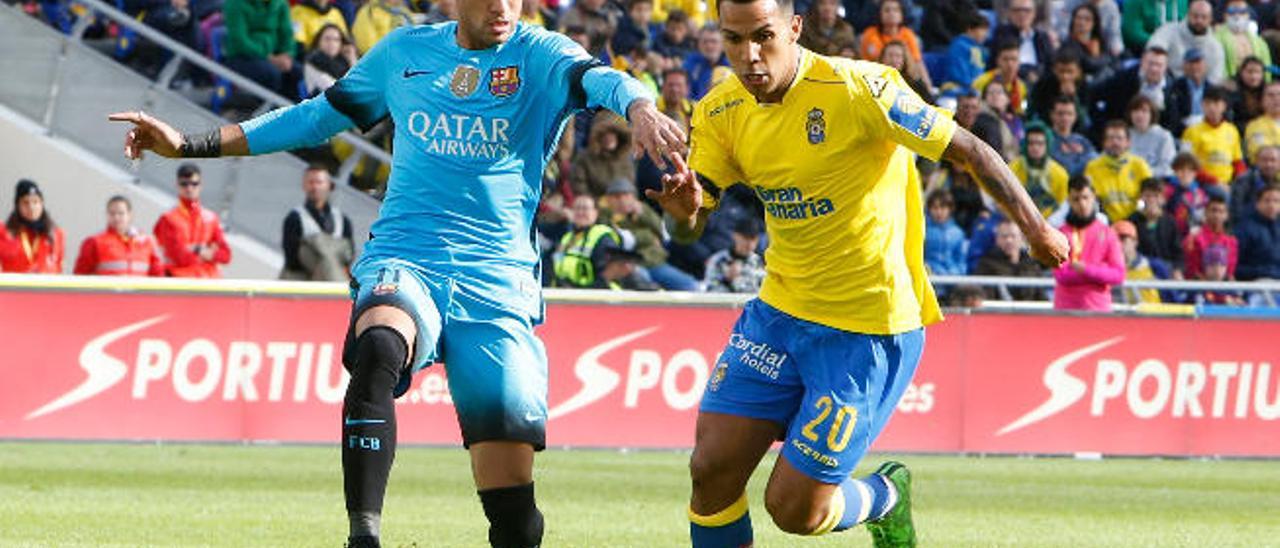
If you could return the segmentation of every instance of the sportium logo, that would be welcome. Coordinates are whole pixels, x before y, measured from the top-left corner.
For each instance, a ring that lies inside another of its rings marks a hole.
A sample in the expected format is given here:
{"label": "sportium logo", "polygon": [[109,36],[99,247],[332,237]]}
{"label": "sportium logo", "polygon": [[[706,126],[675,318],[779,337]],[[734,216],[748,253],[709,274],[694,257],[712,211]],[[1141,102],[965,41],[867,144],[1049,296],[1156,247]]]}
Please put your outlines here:
{"label": "sportium logo", "polygon": [[[587,407],[611,394],[621,386],[623,390],[623,405],[627,408],[636,408],[643,393],[653,390],[659,391],[664,402],[673,410],[691,409],[700,401],[710,373],[710,363],[701,352],[691,349],[682,349],[665,359],[659,352],[644,348],[632,348],[629,353],[613,352],[657,331],[659,327],[655,326],[630,332],[604,341],[584,351],[575,361],[573,371],[581,386],[575,394],[552,408],[548,414],[550,419],[561,417]],[[611,362],[625,363],[626,377],[603,362],[607,354]]]}
{"label": "sportium logo", "polygon": [[312,398],[324,403],[337,403],[343,399],[348,376],[335,359],[334,345],[330,343],[284,341],[234,341],[221,345],[209,339],[199,338],[179,342],[144,336],[138,339],[131,364],[106,350],[115,343],[167,320],[169,315],[161,315],[112,330],[93,338],[81,350],[77,361],[84,374],[83,380],[68,391],[26,415],[29,420],[52,414],[83,403],[126,382],[132,399],[143,400],[155,396],[157,389],[169,388],[183,401],[195,403],[215,399],[230,401],[305,402]]}
{"label": "sportium logo", "polygon": [[[1049,395],[1039,406],[1000,429],[996,435],[1009,434],[1043,421],[1087,400],[1090,415],[1096,417],[1125,412],[1139,419],[1152,419],[1162,416],[1193,419],[1249,419],[1280,420],[1280,372],[1273,378],[1271,364],[1264,361],[1179,361],[1175,363],[1149,357],[1134,364],[1106,357],[1104,351],[1124,341],[1122,336],[1105,340],[1077,349],[1053,360],[1045,369],[1042,381]],[[1094,364],[1091,377],[1087,365],[1080,364],[1091,358]]]}

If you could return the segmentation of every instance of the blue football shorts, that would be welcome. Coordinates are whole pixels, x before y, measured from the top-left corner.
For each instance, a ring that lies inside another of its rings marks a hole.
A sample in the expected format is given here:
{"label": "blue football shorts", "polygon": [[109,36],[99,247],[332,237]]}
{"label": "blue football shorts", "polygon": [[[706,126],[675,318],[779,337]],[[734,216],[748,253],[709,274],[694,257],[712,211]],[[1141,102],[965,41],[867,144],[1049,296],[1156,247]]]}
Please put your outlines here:
{"label": "blue football shorts", "polygon": [[792,317],[757,299],[748,302],[734,327],[728,342],[709,379],[700,411],[773,421],[784,427],[781,456],[803,473],[823,483],[838,484],[849,476],[883,428],[909,385],[921,357],[924,341],[923,328],[894,335],[870,335],[845,331]]}
{"label": "blue football shorts", "polygon": [[374,306],[389,305],[404,311],[414,320],[417,330],[409,362],[395,390],[395,397],[403,395],[410,386],[412,374],[437,362],[443,363],[465,446],[484,441],[524,441],[541,451],[545,446],[545,427],[547,412],[547,360],[545,348],[533,331],[533,322],[529,315],[486,299],[484,289],[455,277],[441,275],[409,262],[393,259],[376,259],[359,263],[353,273],[351,294],[354,301],[343,361],[349,371],[354,365],[350,356],[355,346],[354,322],[362,312]]}

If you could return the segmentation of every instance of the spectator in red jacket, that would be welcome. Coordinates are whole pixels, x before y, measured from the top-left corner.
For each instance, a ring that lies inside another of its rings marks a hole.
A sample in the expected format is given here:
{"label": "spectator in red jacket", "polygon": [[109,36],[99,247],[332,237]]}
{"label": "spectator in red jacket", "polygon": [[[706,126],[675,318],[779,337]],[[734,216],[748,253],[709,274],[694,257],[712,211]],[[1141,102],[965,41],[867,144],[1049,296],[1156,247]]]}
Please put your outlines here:
{"label": "spectator in red jacket", "polygon": [[219,265],[229,264],[231,257],[231,251],[225,240],[220,220],[217,214],[202,207],[199,201],[201,182],[200,170],[194,163],[184,163],[177,170],[179,205],[162,216],[157,222],[153,231],[164,253],[166,275],[174,277],[212,278],[220,277]]}
{"label": "spectator in red jacket", "polygon": [[1108,312],[1112,309],[1111,286],[1124,283],[1126,268],[1122,248],[1118,238],[1113,230],[1097,218],[1097,198],[1089,180],[1081,175],[1071,179],[1068,186],[1068,199],[1070,207],[1066,222],[1059,229],[1067,235],[1070,245],[1070,260],[1053,272],[1056,282],[1053,308],[1061,310],[1080,310]]}
{"label": "spectator in red jacket", "polygon": [[57,274],[62,272],[65,242],[65,236],[61,228],[57,226],[45,208],[43,194],[35,182],[24,179],[18,182],[15,189],[14,208],[7,220],[4,231],[0,231],[0,272]]}
{"label": "spectator in red jacket", "polygon": [[74,274],[87,275],[158,276],[164,276],[164,266],[154,239],[150,235],[142,233],[132,226],[132,205],[126,197],[117,195],[110,198],[107,203],[107,229],[103,232],[84,239],[74,269]]}

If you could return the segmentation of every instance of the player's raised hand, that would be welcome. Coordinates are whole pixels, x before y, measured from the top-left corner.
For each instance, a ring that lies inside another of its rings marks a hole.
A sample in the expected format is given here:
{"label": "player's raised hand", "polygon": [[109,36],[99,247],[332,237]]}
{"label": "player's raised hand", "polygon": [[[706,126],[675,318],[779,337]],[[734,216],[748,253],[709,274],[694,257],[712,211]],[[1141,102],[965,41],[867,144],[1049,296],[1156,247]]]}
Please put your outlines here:
{"label": "player's raised hand", "polygon": [[161,156],[172,158],[179,157],[183,138],[181,133],[166,123],[141,111],[132,111],[110,114],[108,119],[112,121],[133,123],[133,127],[128,132],[125,138],[124,149],[125,156],[132,160],[141,159],[144,150],[150,150]]}
{"label": "player's raised hand", "polygon": [[662,178],[662,188],[661,192],[650,189],[646,190],[646,196],[655,201],[670,215],[677,220],[684,221],[694,218],[702,206],[703,200],[703,194],[701,185],[698,181],[696,175],[687,165],[682,156],[673,154],[672,158],[675,169],[674,173],[664,174]]}
{"label": "player's raised hand", "polygon": [[647,154],[660,169],[666,169],[666,159],[672,159],[686,152],[686,136],[679,124],[658,110],[652,100],[642,99],[633,102],[629,109],[628,116],[632,123],[635,154],[637,158],[642,154]]}
{"label": "player's raised hand", "polygon": [[1051,268],[1057,268],[1068,260],[1070,251],[1069,245],[1066,236],[1060,231],[1046,225],[1036,234],[1029,234],[1027,238],[1029,247],[1029,252],[1032,258]]}

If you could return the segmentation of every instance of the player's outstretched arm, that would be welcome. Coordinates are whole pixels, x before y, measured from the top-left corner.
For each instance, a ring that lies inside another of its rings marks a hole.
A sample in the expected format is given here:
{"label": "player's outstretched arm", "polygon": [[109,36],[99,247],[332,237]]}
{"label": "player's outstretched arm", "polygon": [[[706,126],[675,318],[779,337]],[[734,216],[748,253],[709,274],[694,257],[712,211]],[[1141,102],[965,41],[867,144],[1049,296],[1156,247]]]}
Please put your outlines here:
{"label": "player's outstretched arm", "polygon": [[686,136],[679,124],[658,110],[651,92],[635,78],[613,68],[586,63],[589,67],[581,76],[582,89],[586,96],[586,106],[591,107],[603,106],[624,117],[631,123],[636,156],[647,154],[660,169],[666,169],[666,160],[686,152]]}
{"label": "player's outstretched arm", "polygon": [[1068,259],[1069,248],[1065,235],[1049,226],[1021,184],[997,152],[984,142],[963,128],[957,127],[943,158],[966,169],[975,178],[1019,227],[1027,239],[1032,257],[1051,268],[1056,268]]}
{"label": "player's outstretched arm", "polygon": [[258,155],[322,144],[335,134],[355,126],[353,121],[334,108],[325,95],[320,95],[297,104],[274,110],[239,124],[225,125],[205,133],[185,135],[163,121],[140,111],[118,113],[109,115],[109,120],[133,123],[134,127],[125,135],[125,155],[131,159],[139,159],[147,149],[168,158],[210,158],[224,156]]}
{"label": "player's outstretched arm", "polygon": [[662,191],[645,190],[647,196],[657,202],[672,221],[672,236],[678,243],[689,244],[701,237],[712,209],[703,208],[703,188],[696,175],[688,166],[682,156],[676,154],[671,156],[675,169],[674,173],[662,175]]}
{"label": "player's outstretched arm", "polygon": [[165,122],[141,111],[113,113],[107,118],[112,121],[133,123],[133,128],[128,131],[125,138],[124,149],[125,156],[131,159],[140,159],[145,151],[149,150],[161,156],[169,158],[196,157],[208,157],[245,155],[249,153],[244,133],[238,125],[232,124],[226,125],[204,134],[196,135],[189,135],[181,133]]}

